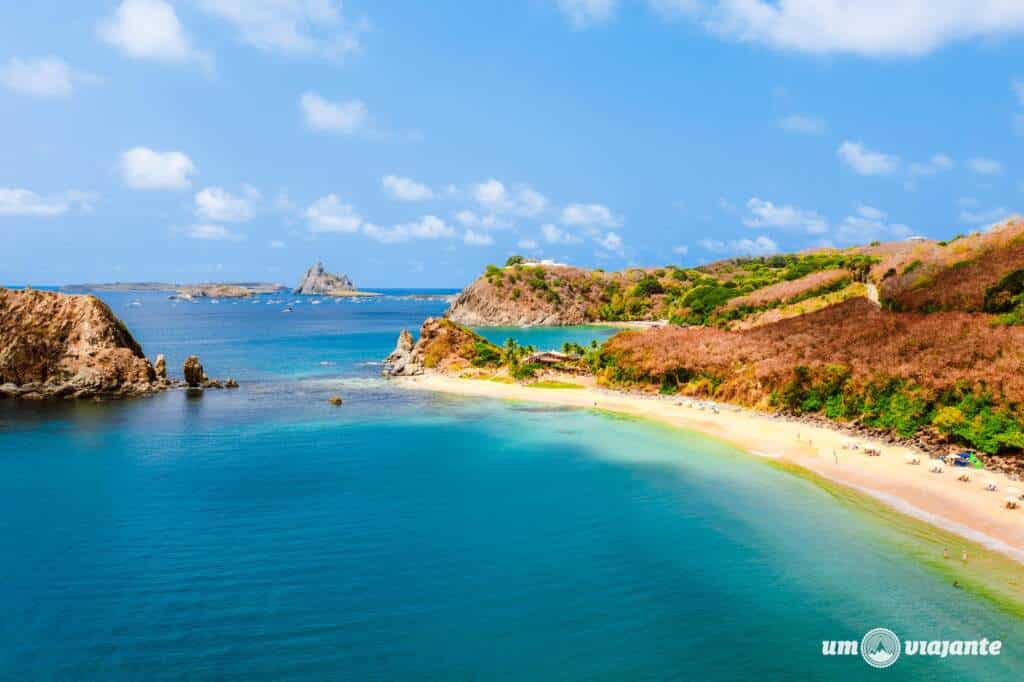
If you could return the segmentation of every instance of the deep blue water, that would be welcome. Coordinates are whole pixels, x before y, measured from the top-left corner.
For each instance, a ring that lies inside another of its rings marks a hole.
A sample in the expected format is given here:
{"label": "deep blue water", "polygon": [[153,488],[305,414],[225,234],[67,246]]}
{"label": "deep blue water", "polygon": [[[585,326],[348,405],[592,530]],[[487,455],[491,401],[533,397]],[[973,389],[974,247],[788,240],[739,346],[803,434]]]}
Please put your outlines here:
{"label": "deep blue water", "polygon": [[[211,376],[238,378],[243,387],[191,398],[180,392],[114,404],[0,405],[0,679],[511,679],[874,679],[998,680],[1024,674],[1024,623],[999,605],[951,585],[951,577],[918,560],[928,534],[893,526],[886,517],[714,440],[603,413],[403,392],[380,380],[378,362],[392,347],[399,330],[441,313],[446,303],[392,297],[312,305],[309,298],[287,315],[277,303],[172,303],[160,294],[104,294],[151,356],[163,352],[176,373],[187,354],[198,353]],[[821,639],[858,639],[872,627],[888,627],[909,638],[1001,638],[1003,655],[986,659],[902,659],[887,671],[874,671],[858,658],[822,658]],[[520,342],[556,346],[566,337],[585,343],[606,329],[517,330]],[[346,398],[340,409],[325,402],[335,392]]]}

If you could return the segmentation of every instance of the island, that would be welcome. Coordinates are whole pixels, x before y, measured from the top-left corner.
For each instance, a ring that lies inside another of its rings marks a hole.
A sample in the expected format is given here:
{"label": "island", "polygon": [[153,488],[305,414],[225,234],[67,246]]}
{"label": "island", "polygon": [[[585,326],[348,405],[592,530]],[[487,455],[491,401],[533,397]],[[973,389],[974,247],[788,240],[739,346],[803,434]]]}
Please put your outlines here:
{"label": "island", "polygon": [[326,271],[322,263],[318,261],[306,270],[299,283],[292,293],[298,295],[309,295],[339,297],[355,297],[378,296],[379,294],[372,292],[359,291],[351,279],[346,274],[335,274]]}

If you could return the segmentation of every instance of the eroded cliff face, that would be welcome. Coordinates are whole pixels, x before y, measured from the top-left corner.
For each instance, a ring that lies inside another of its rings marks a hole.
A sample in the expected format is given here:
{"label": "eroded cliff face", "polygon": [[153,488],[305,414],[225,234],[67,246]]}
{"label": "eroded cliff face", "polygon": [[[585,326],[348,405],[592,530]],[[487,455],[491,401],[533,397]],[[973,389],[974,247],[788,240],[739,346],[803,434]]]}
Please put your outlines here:
{"label": "eroded cliff face", "polygon": [[541,268],[534,268],[531,273],[545,272],[545,279],[539,279],[536,274],[521,274],[506,269],[503,276],[478,278],[458,295],[446,313],[446,317],[459,324],[471,326],[552,326],[584,324],[598,320],[596,309],[598,287],[583,271],[574,269],[546,272]]}
{"label": "eroded cliff face", "polygon": [[431,370],[443,373],[457,371],[470,366],[482,366],[495,363],[500,356],[498,348],[473,332],[443,318],[428,318],[421,327],[419,339],[414,344],[411,335],[407,330],[403,330],[393,351],[384,362],[384,374],[391,376],[413,376]]}
{"label": "eroded cliff face", "polygon": [[139,345],[125,326],[102,301],[91,295],[73,295],[31,290],[19,291],[0,289],[0,397],[42,398],[121,397],[151,393],[164,387]]}

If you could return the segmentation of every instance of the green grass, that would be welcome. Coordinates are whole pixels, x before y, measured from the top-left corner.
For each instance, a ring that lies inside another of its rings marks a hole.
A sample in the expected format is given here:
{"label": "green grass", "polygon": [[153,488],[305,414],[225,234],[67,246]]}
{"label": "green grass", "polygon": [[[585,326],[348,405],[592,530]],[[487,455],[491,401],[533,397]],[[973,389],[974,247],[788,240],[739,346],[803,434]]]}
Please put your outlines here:
{"label": "green grass", "polygon": [[581,389],[585,387],[577,383],[549,380],[545,380],[526,385],[529,387],[545,389]]}

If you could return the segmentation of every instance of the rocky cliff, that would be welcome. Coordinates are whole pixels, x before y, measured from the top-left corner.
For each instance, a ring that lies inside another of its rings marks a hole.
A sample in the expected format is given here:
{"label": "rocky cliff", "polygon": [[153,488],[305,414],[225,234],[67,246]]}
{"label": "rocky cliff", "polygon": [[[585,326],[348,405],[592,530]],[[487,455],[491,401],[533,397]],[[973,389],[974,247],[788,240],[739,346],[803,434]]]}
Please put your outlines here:
{"label": "rocky cliff", "polygon": [[355,285],[347,275],[341,274],[334,274],[326,272],[321,262],[317,262],[306,271],[293,293],[303,295],[343,295],[356,289]]}
{"label": "rocky cliff", "polygon": [[457,371],[470,366],[483,366],[495,363],[500,356],[499,349],[479,335],[444,318],[428,318],[421,327],[420,337],[414,344],[410,333],[404,329],[400,335],[395,349],[384,362],[384,374],[390,376],[411,376],[421,374],[426,370],[445,372]]}
{"label": "rocky cliff", "polygon": [[102,301],[92,296],[63,294],[31,290],[19,291],[0,289],[0,397],[44,398],[121,397],[151,393],[165,387],[166,381],[160,381],[139,345],[125,326]]}

